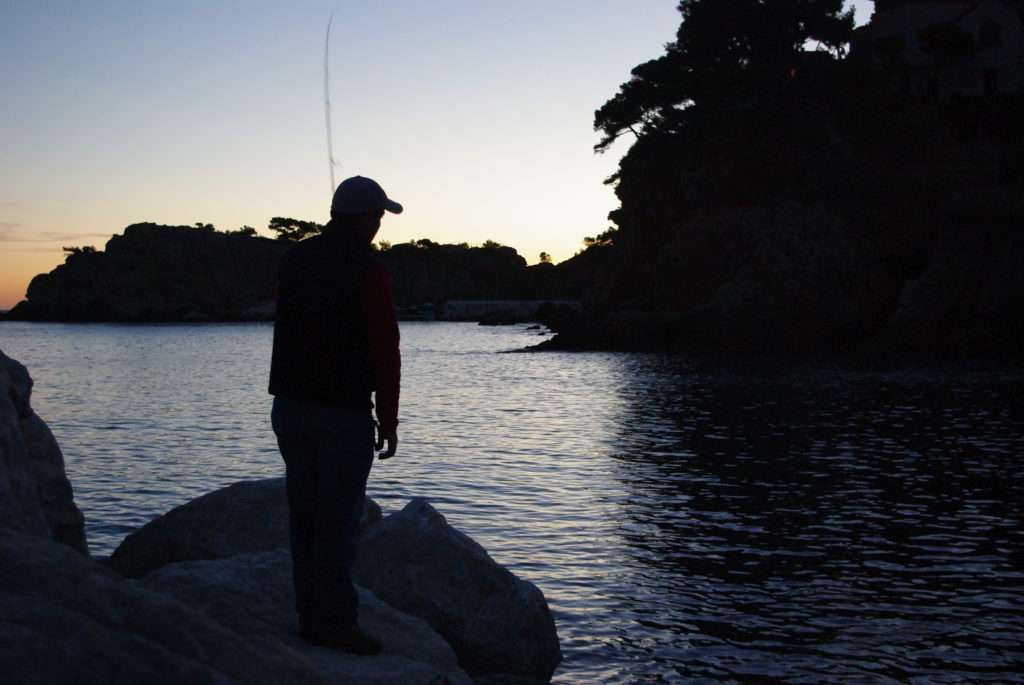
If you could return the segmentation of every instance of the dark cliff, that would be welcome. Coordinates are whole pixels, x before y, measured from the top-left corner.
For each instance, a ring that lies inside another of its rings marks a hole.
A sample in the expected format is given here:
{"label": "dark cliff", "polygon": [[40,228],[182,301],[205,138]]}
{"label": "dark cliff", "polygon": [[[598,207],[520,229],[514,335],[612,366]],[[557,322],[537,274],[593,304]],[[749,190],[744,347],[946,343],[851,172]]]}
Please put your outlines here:
{"label": "dark cliff", "polygon": [[618,263],[594,289],[598,296],[587,317],[565,323],[549,347],[720,351],[769,356],[898,355],[909,360],[930,356],[1019,355],[1024,349],[1020,314],[1024,298],[1022,226],[1024,179],[1024,94],[1018,82],[1020,59],[979,29],[977,37],[958,23],[969,11],[942,18],[909,15],[891,26],[883,21],[855,31],[854,11],[839,0],[808,3],[719,2],[715,0],[682,0],[676,5],[683,21],[661,54],[633,68],[627,81],[595,113],[594,128],[603,134],[598,151],[622,137],[633,141],[613,179],[621,206],[611,213]]}
{"label": "dark cliff", "polygon": [[622,206],[612,213],[620,259],[595,289],[602,297],[587,319],[565,327],[553,346],[581,349],[723,350],[747,353],[964,355],[1024,352],[1024,237],[1024,152],[1019,135],[1024,109],[1020,99],[913,100],[884,92],[848,65],[837,65],[826,83],[795,82],[756,107],[692,114],[684,129],[642,135],[621,161],[616,190]]}
{"label": "dark cliff", "polygon": [[[272,318],[278,260],[291,244],[287,241],[187,227],[164,226],[147,223],[128,226],[122,235],[113,236],[102,251],[80,251],[68,255],[65,262],[49,273],[36,276],[28,287],[27,299],[16,306],[6,317],[10,320],[148,322],[263,320]],[[391,246],[378,254],[393,276],[396,304],[400,307],[432,306],[449,299],[576,299],[590,293],[590,280],[580,267],[593,261],[593,255],[582,254],[564,264],[528,267],[524,259],[508,246],[443,245],[423,240]]]}
{"label": "dark cliff", "polygon": [[122,235],[112,236],[103,251],[70,254],[64,263],[49,273],[36,276],[28,286],[27,299],[9,313],[8,318],[47,321],[126,321],[235,320],[260,317],[260,307],[273,300],[277,261],[287,246],[274,240],[206,231],[188,227],[174,227],[145,223],[128,226]]}
{"label": "dark cliff", "polygon": [[393,279],[396,303],[400,306],[411,306],[436,303],[448,299],[513,299],[522,297],[527,288],[528,275],[526,262],[512,247],[473,247],[419,241],[394,245],[380,254]]}

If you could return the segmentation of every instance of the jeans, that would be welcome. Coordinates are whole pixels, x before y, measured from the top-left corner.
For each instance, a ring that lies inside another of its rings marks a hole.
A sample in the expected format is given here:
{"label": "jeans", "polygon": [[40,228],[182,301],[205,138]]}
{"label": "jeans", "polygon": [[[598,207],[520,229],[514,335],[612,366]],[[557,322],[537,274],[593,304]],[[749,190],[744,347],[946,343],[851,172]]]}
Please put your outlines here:
{"label": "jeans", "polygon": [[278,397],[273,401],[272,424],[286,468],[286,486],[290,515],[290,538],[296,606],[301,622],[310,629],[319,632],[344,631],[357,626],[358,598],[350,576],[356,553],[356,532],[363,512],[366,482],[373,462],[373,422],[369,412],[356,412],[320,404]]}

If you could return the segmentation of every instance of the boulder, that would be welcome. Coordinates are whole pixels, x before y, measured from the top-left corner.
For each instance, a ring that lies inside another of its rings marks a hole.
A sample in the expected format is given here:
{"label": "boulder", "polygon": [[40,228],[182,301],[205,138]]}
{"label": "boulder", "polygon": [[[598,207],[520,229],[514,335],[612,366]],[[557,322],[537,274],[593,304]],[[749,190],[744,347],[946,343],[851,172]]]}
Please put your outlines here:
{"label": "boulder", "polygon": [[423,619],[452,644],[462,667],[475,676],[504,674],[547,682],[562,657],[553,618],[542,592],[533,584],[520,579],[494,561],[480,545],[448,524],[443,516],[423,499],[414,499],[401,511],[388,516],[364,534],[353,574],[355,580],[395,608]]}
{"label": "boulder", "polygon": [[174,597],[189,605],[200,609],[221,623],[256,643],[267,642],[279,643],[301,652],[332,682],[386,683],[431,682],[440,678],[449,683],[471,683],[467,675],[459,669],[456,657],[450,646],[425,622],[402,613],[385,604],[368,591],[360,589],[360,623],[365,629],[382,638],[383,652],[372,660],[321,649],[310,649],[298,638],[288,550],[281,549],[218,560],[182,562],[163,567],[145,578],[143,584],[148,588]]}
{"label": "boulder", "polygon": [[84,516],[74,502],[71,483],[66,475],[62,452],[48,425],[34,413],[21,421],[22,432],[35,473],[40,502],[54,540],[72,547],[87,555],[88,550],[84,527]]}
{"label": "boulder", "polygon": [[21,418],[30,412],[26,388],[24,367],[0,353],[0,528],[9,528],[33,535],[48,536],[49,530],[37,492],[36,480],[29,458],[21,427]]}
{"label": "boulder", "polygon": [[72,489],[65,473],[63,455],[48,426],[31,408],[32,380],[24,366],[0,352],[0,527],[7,527],[25,533],[53,539],[68,545],[83,553],[87,553],[83,516],[74,503]]}
{"label": "boulder", "polygon": [[[246,579],[245,558],[240,558],[233,572],[222,567],[171,571],[156,588],[126,580],[67,546],[9,530],[0,530],[0,662],[5,682],[43,685],[68,683],[99,684],[149,684],[206,683],[222,685],[333,683],[469,684],[469,680],[454,665],[454,658],[439,648],[439,641],[422,623],[381,610],[380,623],[402,634],[384,633],[389,653],[375,658],[359,658],[308,646],[293,635],[289,624],[271,625],[267,607],[286,601],[284,571],[269,572],[261,588],[256,577],[272,566],[287,567],[285,558],[256,560]],[[219,595],[221,605],[235,607],[230,617],[199,600],[204,588]],[[421,640],[426,644],[420,660],[407,656],[407,646]]]}
{"label": "boulder", "polygon": [[14,410],[19,418],[27,416],[32,413],[31,406],[31,394],[33,382],[27,370],[22,364],[6,355],[0,350],[0,381],[3,385],[3,396],[8,398],[11,402]]}
{"label": "boulder", "polygon": [[[368,499],[359,554],[354,571],[355,580],[389,605],[424,620],[454,647],[460,666],[473,673],[548,681],[561,656],[554,623],[542,593],[534,585],[519,579],[492,560],[480,545],[448,525],[442,516],[423,500],[413,500],[403,511],[382,519],[379,507]],[[251,563],[288,559],[287,507],[282,478],[242,482],[200,497],[171,511],[130,535],[115,551],[109,562],[120,574],[134,578],[156,579],[154,587],[171,582],[167,574],[181,575],[191,568],[178,562],[225,560],[226,566],[209,565],[206,569],[234,568],[232,558],[249,559]],[[294,622],[290,600],[275,598],[276,607],[287,607],[274,621]],[[291,592],[290,583],[278,583],[276,592]],[[216,612],[229,612],[226,605]]]}
{"label": "boulder", "polygon": [[125,581],[88,558],[56,543],[8,531],[0,531],[0,661],[6,682],[59,683],[275,683],[288,678],[294,682],[316,682],[316,669],[252,643],[216,623],[210,617],[173,599]]}
{"label": "boulder", "polygon": [[544,685],[545,681],[539,681],[535,679],[525,677],[511,674],[488,674],[474,679],[474,685]]}
{"label": "boulder", "polygon": [[[131,534],[117,548],[108,562],[125,577],[140,578],[165,565],[181,561],[219,559],[241,554],[266,551],[289,546],[288,509],[284,477],[251,481],[243,481],[207,494],[178,507],[155,519]],[[368,497],[361,526],[364,530],[382,517],[380,507]]]}

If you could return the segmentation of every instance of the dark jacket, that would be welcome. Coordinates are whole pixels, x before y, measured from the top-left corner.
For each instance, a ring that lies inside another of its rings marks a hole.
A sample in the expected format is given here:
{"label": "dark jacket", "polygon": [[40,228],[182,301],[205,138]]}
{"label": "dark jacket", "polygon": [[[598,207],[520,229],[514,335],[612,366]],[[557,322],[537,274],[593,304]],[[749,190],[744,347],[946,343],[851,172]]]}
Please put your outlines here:
{"label": "dark jacket", "polygon": [[388,274],[368,245],[359,243],[341,231],[329,231],[297,243],[283,255],[279,268],[277,313],[275,320],[269,391],[273,395],[337,406],[355,411],[368,411],[372,406],[370,393],[376,391],[378,421],[385,432],[392,432],[397,424],[400,366],[399,337]]}

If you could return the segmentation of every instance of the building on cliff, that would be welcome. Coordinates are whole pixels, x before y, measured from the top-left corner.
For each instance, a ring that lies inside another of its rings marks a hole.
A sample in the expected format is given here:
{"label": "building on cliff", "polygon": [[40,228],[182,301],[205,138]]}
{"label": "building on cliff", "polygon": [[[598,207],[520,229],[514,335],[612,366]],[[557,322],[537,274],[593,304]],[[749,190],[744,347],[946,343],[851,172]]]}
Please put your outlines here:
{"label": "building on cliff", "polygon": [[894,87],[908,95],[939,98],[1007,95],[1024,93],[1024,0],[875,0],[875,10],[869,22],[855,31],[851,53],[890,75]]}

